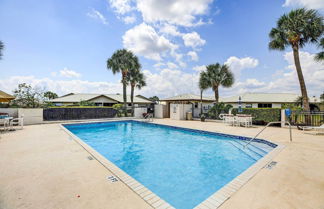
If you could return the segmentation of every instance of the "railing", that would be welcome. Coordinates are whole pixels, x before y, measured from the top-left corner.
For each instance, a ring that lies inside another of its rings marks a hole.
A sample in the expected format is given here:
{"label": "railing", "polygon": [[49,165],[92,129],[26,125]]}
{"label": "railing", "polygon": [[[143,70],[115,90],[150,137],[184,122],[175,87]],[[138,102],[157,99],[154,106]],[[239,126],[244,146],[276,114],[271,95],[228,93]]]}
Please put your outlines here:
{"label": "railing", "polygon": [[296,111],[292,112],[290,119],[291,124],[293,125],[312,126],[319,126],[323,124],[324,124],[324,112],[294,112]]}
{"label": "railing", "polygon": [[266,128],[272,124],[280,124],[282,123],[287,124],[289,125],[290,139],[290,143],[292,140],[292,135],[291,126],[290,122],[286,121],[282,122],[281,121],[278,121],[274,122],[270,122],[260,131],[250,140],[242,147],[245,148],[263,132]]}
{"label": "railing", "polygon": [[151,114],[149,113],[145,115],[144,118],[146,122],[153,122],[153,114]]}

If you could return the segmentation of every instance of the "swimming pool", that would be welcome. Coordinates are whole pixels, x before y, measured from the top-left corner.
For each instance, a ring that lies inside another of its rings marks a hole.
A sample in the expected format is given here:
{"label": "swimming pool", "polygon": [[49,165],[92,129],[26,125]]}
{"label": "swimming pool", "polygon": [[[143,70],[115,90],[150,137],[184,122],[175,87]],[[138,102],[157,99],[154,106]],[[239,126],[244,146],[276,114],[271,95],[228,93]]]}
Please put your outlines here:
{"label": "swimming pool", "polygon": [[240,174],[273,149],[276,145],[266,141],[258,140],[246,149],[242,149],[242,146],[249,138],[214,133],[154,124],[135,121],[120,121],[114,122],[75,124],[64,125],[67,129],[106,158],[128,174],[174,207],[181,209],[192,208],[196,206]]}

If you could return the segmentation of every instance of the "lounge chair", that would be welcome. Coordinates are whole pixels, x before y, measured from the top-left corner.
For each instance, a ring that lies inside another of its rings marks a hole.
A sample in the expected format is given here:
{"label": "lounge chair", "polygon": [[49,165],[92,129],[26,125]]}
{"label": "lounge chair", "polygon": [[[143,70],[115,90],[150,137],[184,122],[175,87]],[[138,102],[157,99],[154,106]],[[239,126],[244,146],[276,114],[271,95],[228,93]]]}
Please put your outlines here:
{"label": "lounge chair", "polygon": [[23,128],[24,122],[24,118],[22,117],[18,118],[15,118],[10,121],[10,127],[14,128],[12,127],[17,126],[21,128],[22,130]]}
{"label": "lounge chair", "polygon": [[313,131],[317,132],[316,134],[324,133],[324,124],[320,125],[322,126],[306,126],[302,127],[303,131]]}

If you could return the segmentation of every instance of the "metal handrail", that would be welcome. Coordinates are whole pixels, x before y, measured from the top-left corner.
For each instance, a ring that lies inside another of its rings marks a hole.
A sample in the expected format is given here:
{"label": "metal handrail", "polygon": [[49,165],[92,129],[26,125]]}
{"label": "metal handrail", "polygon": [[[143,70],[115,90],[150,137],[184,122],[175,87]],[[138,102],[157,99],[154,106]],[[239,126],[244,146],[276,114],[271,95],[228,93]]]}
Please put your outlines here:
{"label": "metal handrail", "polygon": [[289,125],[290,139],[290,143],[292,140],[292,135],[291,126],[290,122],[286,121],[277,121],[275,122],[270,122],[260,131],[250,140],[245,144],[243,148],[245,148],[263,132],[266,128],[272,124],[281,123],[279,124],[285,123],[283,124],[287,124]]}
{"label": "metal handrail", "polygon": [[153,115],[149,113],[146,115],[145,115],[144,119],[147,119],[148,122],[150,122],[150,118],[152,122],[153,120]]}

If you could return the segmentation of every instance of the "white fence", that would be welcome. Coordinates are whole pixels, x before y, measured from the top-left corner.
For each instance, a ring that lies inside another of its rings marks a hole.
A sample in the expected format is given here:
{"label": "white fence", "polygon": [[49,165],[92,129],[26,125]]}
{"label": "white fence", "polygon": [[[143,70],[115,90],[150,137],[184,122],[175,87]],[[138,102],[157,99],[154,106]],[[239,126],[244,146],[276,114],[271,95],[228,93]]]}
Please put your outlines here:
{"label": "white fence", "polygon": [[16,118],[20,117],[24,117],[24,124],[26,125],[39,124],[43,123],[43,109],[41,108],[0,108],[0,112],[3,113],[8,113],[10,117]]}

